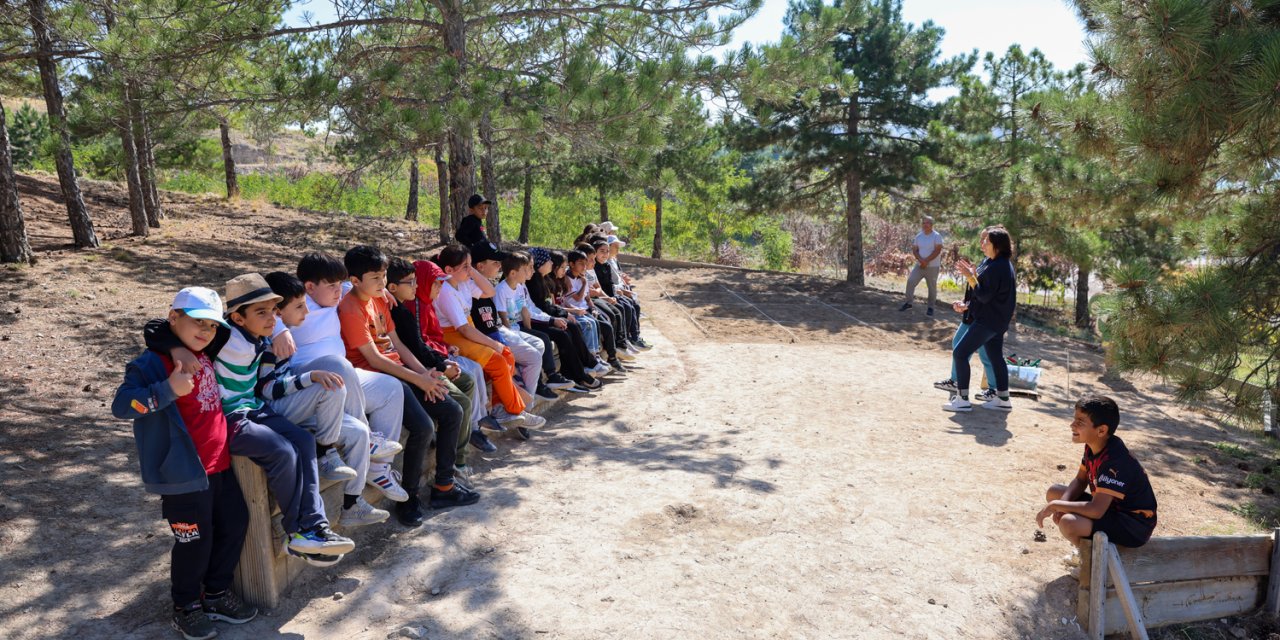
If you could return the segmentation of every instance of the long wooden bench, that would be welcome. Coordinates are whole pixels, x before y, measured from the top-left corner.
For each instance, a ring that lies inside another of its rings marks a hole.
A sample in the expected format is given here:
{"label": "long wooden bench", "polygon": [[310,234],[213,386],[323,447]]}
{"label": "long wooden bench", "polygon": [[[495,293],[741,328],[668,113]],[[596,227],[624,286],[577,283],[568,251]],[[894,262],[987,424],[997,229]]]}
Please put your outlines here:
{"label": "long wooden bench", "polygon": [[1271,534],[1199,537],[1156,537],[1140,548],[1119,547],[1107,541],[1105,534],[1100,533],[1081,544],[1077,618],[1092,640],[1102,640],[1104,636],[1129,631],[1132,637],[1145,638],[1147,628],[1248,614],[1263,605],[1272,615],[1280,611],[1280,544],[1280,528]]}

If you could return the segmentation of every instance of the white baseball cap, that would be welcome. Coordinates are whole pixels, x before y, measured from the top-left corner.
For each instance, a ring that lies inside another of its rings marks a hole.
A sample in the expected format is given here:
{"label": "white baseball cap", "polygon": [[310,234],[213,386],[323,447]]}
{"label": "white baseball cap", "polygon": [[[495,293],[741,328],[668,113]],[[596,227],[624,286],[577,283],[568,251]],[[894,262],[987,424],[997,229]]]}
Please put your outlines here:
{"label": "white baseball cap", "polygon": [[191,317],[199,319],[214,321],[225,327],[230,328],[223,317],[224,311],[223,303],[217,293],[210,289],[202,287],[188,287],[179,291],[174,298],[171,309],[179,310]]}
{"label": "white baseball cap", "polygon": [[609,235],[615,234],[620,232],[621,230],[617,227],[610,221],[604,221],[598,225],[598,228],[606,234]]}

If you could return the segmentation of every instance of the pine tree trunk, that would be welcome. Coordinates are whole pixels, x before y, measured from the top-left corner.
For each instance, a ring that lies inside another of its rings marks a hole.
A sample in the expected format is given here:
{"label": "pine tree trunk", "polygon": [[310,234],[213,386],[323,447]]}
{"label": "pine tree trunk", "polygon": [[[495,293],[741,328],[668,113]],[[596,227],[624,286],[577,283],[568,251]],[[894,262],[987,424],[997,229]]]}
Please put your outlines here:
{"label": "pine tree trunk", "polygon": [[481,120],[479,130],[483,152],[481,160],[481,165],[484,197],[489,201],[486,218],[486,234],[491,241],[500,245],[502,240],[498,198],[493,154],[492,127],[490,116],[486,111]]}
{"label": "pine tree trunk", "polygon": [[53,44],[49,32],[44,0],[28,0],[31,26],[36,49],[41,55],[37,60],[49,119],[57,145],[55,160],[59,181],[67,210],[75,247],[83,248],[99,246],[92,221],[85,207],[76,176],[63,101],[63,95],[59,85],[57,63],[52,59]]}
{"label": "pine tree trunk", "polygon": [[655,198],[655,227],[652,254],[652,258],[657,259],[662,259],[663,255],[663,229],[662,225],[663,203],[663,192],[661,188],[657,188]]}
{"label": "pine tree trunk", "polygon": [[[447,134],[449,153],[449,191],[451,198],[451,228],[456,229],[464,216],[468,215],[467,200],[475,191],[475,174],[472,132],[460,122],[451,122]],[[457,63],[458,67],[451,88],[454,98],[465,102],[470,99],[467,83],[462,80],[466,77],[468,62],[466,47],[466,18],[462,13],[459,0],[447,0],[436,5],[441,12],[442,28],[447,55]]]}
{"label": "pine tree trunk", "polygon": [[1089,282],[1091,274],[1089,270],[1082,266],[1077,266],[1076,291],[1075,322],[1076,327],[1086,328],[1091,325],[1091,317],[1089,303]]}
{"label": "pine tree trunk", "polygon": [[523,204],[521,220],[521,225],[518,240],[520,244],[525,245],[529,243],[531,220],[533,177],[531,163],[526,162],[524,167],[523,196]]}
{"label": "pine tree trunk", "polygon": [[25,222],[18,195],[8,135],[4,108],[0,104],[0,262],[9,263],[34,263],[34,255],[30,247],[25,227]]}
{"label": "pine tree trunk", "polygon": [[[847,194],[846,208],[847,244],[847,269],[846,282],[860,286],[865,286],[864,267],[864,257],[862,233],[862,207],[861,172],[855,169],[850,169],[845,177]],[[847,116],[847,129],[850,139],[855,139],[859,131],[860,117],[858,109],[857,94],[850,98]]]}
{"label": "pine tree trunk", "polygon": [[232,146],[229,129],[229,125],[226,119],[221,119],[219,125],[226,189],[228,200],[238,198],[240,194],[237,178],[235,163],[232,153]]}
{"label": "pine tree trunk", "polygon": [[125,116],[116,123],[119,129],[124,158],[126,178],[129,196],[129,208],[133,235],[146,237],[149,233],[148,220],[144,193],[139,174],[139,160],[135,142],[134,132],[131,121],[127,116],[132,99],[126,83],[123,92]]}
{"label": "pine tree trunk", "polygon": [[420,179],[418,158],[415,152],[410,163],[409,192],[408,201],[406,209],[406,220],[417,221],[419,213],[419,179]]}
{"label": "pine tree trunk", "polygon": [[609,215],[607,198],[605,188],[602,186],[598,188],[598,199],[600,214],[600,221],[602,222],[609,221]]}
{"label": "pine tree trunk", "polygon": [[149,227],[158,228],[164,215],[158,192],[156,166],[150,125],[141,101],[141,90],[135,82],[131,81],[130,88],[132,100],[131,117],[133,125],[135,147],[138,155],[139,174]]}
{"label": "pine tree trunk", "polygon": [[438,181],[440,212],[439,227],[441,244],[448,244],[452,241],[453,229],[450,201],[450,179],[448,174],[449,170],[444,158],[444,150],[445,142],[436,144],[434,158]]}

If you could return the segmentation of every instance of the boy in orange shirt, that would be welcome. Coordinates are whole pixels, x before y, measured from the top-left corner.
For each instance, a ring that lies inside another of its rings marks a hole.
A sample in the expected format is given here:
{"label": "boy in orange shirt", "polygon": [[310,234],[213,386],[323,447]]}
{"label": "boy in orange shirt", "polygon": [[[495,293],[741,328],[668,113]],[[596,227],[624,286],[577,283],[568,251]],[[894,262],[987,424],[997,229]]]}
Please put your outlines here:
{"label": "boy in orange shirt", "polygon": [[390,374],[405,383],[404,424],[410,433],[404,453],[402,484],[410,499],[395,506],[397,518],[408,526],[420,525],[424,517],[417,494],[422,471],[432,434],[431,424],[434,419],[438,441],[434,482],[430,490],[429,505],[434,509],[474,504],[481,495],[453,482],[456,451],[454,447],[462,421],[462,408],[448,396],[448,388],[439,372],[427,370],[400,342],[390,312],[392,302],[386,290],[388,259],[377,247],[362,245],[349,249],[343,260],[353,286],[351,292],[339,302],[338,309],[342,338],[347,350],[347,357],[355,367]]}

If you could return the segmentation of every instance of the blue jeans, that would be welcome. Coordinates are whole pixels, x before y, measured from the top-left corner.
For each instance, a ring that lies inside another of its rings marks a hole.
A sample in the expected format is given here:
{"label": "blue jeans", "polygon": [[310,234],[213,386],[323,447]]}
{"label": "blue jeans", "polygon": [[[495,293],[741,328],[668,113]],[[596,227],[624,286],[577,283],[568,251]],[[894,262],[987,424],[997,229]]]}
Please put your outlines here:
{"label": "blue jeans", "polygon": [[1008,392],[1008,369],[1002,353],[1004,332],[991,329],[975,322],[971,324],[969,329],[953,349],[953,365],[957,375],[956,380],[958,389],[966,393],[969,388],[971,374],[969,361],[974,352],[983,349],[994,370],[994,383],[998,392]]}
{"label": "blue jeans", "polygon": [[[979,349],[978,354],[984,368],[988,385],[990,386],[995,384],[995,376],[992,362],[984,349]],[[952,341],[953,352],[968,332],[971,324],[961,323],[957,329]],[[950,379],[956,381],[958,376],[953,362]]]}

